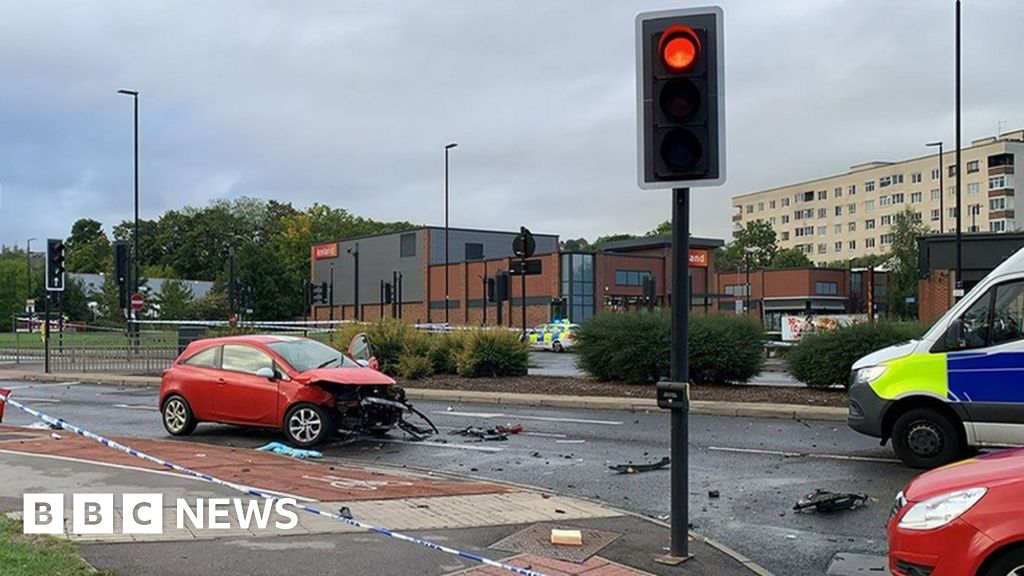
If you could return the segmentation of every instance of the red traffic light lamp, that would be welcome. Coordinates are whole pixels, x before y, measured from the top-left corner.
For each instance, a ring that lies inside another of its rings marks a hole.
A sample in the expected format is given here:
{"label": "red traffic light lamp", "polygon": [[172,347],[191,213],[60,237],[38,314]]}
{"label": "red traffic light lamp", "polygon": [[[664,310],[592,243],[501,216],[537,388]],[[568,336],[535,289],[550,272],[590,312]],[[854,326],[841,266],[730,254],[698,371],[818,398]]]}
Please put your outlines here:
{"label": "red traffic light lamp", "polygon": [[685,71],[692,67],[700,52],[700,42],[693,30],[686,26],[678,25],[669,28],[662,35],[659,44],[659,50],[663,62],[666,68],[675,72]]}

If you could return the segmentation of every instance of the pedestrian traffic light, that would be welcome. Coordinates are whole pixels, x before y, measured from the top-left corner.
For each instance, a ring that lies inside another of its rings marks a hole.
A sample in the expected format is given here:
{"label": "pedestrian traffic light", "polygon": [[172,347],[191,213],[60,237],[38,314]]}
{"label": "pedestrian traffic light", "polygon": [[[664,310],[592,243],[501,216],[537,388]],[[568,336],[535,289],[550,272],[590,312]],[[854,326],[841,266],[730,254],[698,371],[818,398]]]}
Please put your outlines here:
{"label": "pedestrian traffic light", "polygon": [[723,40],[723,11],[716,7],[640,13],[636,18],[638,62],[637,77],[639,186],[646,189],[721,184],[725,179]]}
{"label": "pedestrian traffic light", "polygon": [[48,239],[47,244],[46,279],[46,289],[49,291],[63,291],[65,286],[65,245],[63,241],[58,239]]}

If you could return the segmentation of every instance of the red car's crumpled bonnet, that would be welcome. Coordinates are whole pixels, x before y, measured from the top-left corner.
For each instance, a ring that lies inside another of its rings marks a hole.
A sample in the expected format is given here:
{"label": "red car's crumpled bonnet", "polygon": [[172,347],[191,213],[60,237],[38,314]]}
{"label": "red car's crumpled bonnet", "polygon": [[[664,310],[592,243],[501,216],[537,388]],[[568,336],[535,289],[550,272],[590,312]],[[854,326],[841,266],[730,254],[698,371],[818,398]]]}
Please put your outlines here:
{"label": "red car's crumpled bonnet", "polygon": [[364,367],[338,367],[336,368],[323,368],[311,370],[301,373],[300,377],[308,383],[327,382],[350,385],[369,385],[378,386],[395,384],[394,380],[390,377],[373,369]]}

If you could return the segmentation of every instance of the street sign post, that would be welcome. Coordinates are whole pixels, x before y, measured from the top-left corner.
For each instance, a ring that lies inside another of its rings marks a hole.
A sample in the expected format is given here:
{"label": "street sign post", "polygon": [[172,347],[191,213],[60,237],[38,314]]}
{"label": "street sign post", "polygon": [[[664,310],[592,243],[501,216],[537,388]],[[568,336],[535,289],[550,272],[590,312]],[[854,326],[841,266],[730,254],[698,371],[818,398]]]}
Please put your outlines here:
{"label": "street sign post", "polygon": [[135,293],[131,295],[130,301],[130,305],[131,309],[135,312],[141,312],[145,307],[145,299],[143,294],[139,293]]}
{"label": "street sign post", "polygon": [[521,279],[521,301],[522,337],[526,340],[527,322],[527,305],[526,294],[527,290],[526,275],[541,274],[541,260],[530,261],[536,250],[536,242],[532,233],[525,227],[521,227],[520,232],[513,242],[513,253],[520,258],[520,262],[510,262],[509,275],[519,275]]}
{"label": "street sign post", "polygon": [[689,244],[690,186],[720,185],[725,179],[725,148],[723,12],[719,6],[640,13],[636,19],[637,73],[638,182],[643,189],[672,188],[672,293],[671,363],[669,380],[657,384],[658,405],[670,411],[671,437],[671,546],[668,553],[655,558],[658,563],[676,565],[690,559],[688,543],[688,442],[689,379],[687,329],[691,296],[689,280]]}

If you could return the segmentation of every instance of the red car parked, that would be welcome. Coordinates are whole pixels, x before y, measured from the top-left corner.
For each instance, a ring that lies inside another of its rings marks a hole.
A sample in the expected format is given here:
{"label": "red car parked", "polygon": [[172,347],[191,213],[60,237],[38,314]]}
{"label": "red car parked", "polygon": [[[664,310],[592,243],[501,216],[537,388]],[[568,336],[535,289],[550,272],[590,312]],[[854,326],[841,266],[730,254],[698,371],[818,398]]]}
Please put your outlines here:
{"label": "red car parked", "polygon": [[897,576],[1024,576],[1024,448],[992,453],[946,466],[924,474],[911,481],[897,497],[888,526],[890,571]]}
{"label": "red car parked", "polygon": [[200,340],[192,343],[163,375],[160,391],[160,407],[165,428],[172,436],[190,435],[201,421],[281,429],[290,443],[301,448],[323,444],[336,430],[385,436],[396,425],[412,435],[422,436],[431,432],[403,420],[406,411],[427,419],[405,402],[405,392],[388,376],[378,371],[367,337],[361,333],[352,341],[348,356],[315,340],[286,336],[243,336]]}

